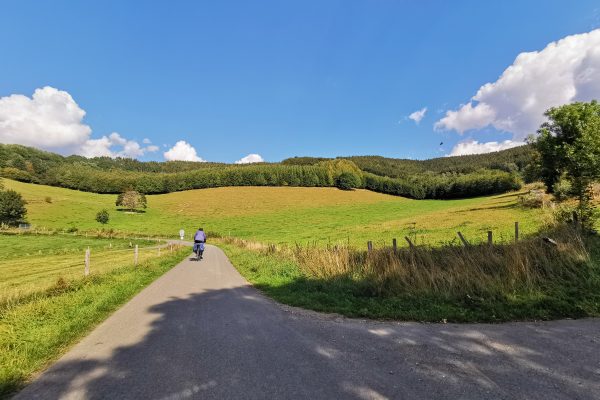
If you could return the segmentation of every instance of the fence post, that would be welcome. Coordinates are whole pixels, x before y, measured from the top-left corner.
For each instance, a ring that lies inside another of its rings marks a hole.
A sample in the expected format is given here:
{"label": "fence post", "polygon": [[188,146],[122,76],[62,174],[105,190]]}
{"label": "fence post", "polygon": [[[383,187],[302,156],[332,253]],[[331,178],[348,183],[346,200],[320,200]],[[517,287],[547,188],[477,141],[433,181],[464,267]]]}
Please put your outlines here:
{"label": "fence post", "polygon": [[86,250],[85,255],[85,261],[84,276],[88,276],[90,271],[90,250],[89,246]]}
{"label": "fence post", "polygon": [[493,232],[491,231],[489,231],[487,232],[488,236],[488,245],[493,245]]}
{"label": "fence post", "polygon": [[373,249],[372,245],[372,241],[369,241],[367,242],[368,252],[371,252]]}
{"label": "fence post", "polygon": [[398,252],[397,251],[397,242],[396,238],[393,238],[392,241],[392,245],[394,253]]}
{"label": "fence post", "polygon": [[461,232],[457,232],[458,235],[464,246],[469,246],[469,242],[465,239]]}
{"label": "fence post", "polygon": [[138,246],[136,243],[134,253],[134,265],[137,266],[138,262]]}
{"label": "fence post", "polygon": [[405,236],[405,239],[409,245],[409,246],[412,250],[415,246],[414,245],[408,236]]}
{"label": "fence post", "polygon": [[516,243],[519,239],[519,223],[517,220],[515,223],[515,241]]}

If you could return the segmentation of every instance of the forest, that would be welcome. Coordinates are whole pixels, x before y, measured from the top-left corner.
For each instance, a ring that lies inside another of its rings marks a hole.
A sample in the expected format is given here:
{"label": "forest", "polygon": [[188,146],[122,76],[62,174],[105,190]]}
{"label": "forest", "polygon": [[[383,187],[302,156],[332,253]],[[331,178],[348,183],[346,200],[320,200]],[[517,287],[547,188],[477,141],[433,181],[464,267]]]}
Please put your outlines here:
{"label": "forest", "polygon": [[0,145],[0,175],[10,179],[98,193],[119,193],[130,188],[146,194],[166,193],[194,189],[229,186],[280,186],[362,188],[378,192],[418,199],[447,199],[479,196],[500,193],[520,188],[520,183],[533,154],[533,150],[528,146],[488,154],[456,157],[446,157],[420,161],[368,156],[339,157],[335,159],[299,157],[284,160],[280,163],[265,163],[240,165],[234,164],[175,161],[161,162],[145,162],[131,159],[102,157],[89,159],[81,156],[64,156],[20,145]]}

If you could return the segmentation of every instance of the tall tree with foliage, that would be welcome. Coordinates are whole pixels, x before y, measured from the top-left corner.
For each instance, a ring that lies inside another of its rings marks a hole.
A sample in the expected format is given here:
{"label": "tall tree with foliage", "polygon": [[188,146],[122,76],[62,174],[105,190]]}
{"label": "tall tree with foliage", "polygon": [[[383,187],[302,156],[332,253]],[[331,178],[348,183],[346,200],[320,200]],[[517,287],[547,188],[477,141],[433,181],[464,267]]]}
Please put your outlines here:
{"label": "tall tree with foliage", "polygon": [[26,202],[19,193],[13,190],[0,190],[0,223],[10,225],[15,225],[21,222],[23,222],[27,211],[25,206]]}
{"label": "tall tree with foliage", "polygon": [[128,190],[118,195],[116,203],[116,206],[119,206],[131,211],[147,208],[147,201],[145,195],[134,190]]}
{"label": "tall tree with foliage", "polygon": [[572,193],[579,201],[577,212],[581,222],[589,227],[593,222],[594,210],[590,202],[592,195],[591,188],[593,182],[600,179],[600,105],[597,101],[587,102],[579,102],[549,109],[545,114],[549,120],[541,126],[534,144],[540,156],[539,161],[540,173],[549,191],[552,192],[556,184],[563,175],[572,183]]}

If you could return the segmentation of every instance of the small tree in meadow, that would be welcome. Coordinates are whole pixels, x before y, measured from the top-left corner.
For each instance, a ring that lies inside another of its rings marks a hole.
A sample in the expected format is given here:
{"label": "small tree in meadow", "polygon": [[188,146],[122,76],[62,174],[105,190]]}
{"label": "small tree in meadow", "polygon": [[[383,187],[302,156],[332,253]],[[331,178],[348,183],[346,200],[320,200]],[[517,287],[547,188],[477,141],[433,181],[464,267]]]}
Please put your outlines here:
{"label": "small tree in meadow", "polygon": [[96,221],[102,224],[107,224],[109,221],[110,216],[107,210],[105,209],[103,209],[96,214]]}
{"label": "small tree in meadow", "polygon": [[140,209],[147,209],[147,201],[145,195],[134,190],[127,190],[119,195],[116,202],[116,206],[124,208],[128,210],[133,211]]}
{"label": "small tree in meadow", "polygon": [[13,190],[0,190],[0,223],[10,225],[15,225],[23,221],[27,212],[25,205],[27,204],[26,202],[19,193]]}

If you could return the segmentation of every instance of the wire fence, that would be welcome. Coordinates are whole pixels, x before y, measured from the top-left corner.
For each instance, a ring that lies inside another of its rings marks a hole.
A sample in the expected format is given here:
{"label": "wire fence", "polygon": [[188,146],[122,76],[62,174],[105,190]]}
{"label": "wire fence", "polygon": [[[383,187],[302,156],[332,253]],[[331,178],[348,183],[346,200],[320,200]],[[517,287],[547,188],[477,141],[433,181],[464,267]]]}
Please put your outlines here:
{"label": "wire fence", "polygon": [[104,274],[123,267],[142,268],[147,261],[167,256],[182,247],[173,243],[164,243],[156,246],[145,246],[133,245],[129,248],[121,249],[92,249],[88,248],[83,251],[58,254],[51,254],[35,253],[22,257],[0,260],[0,270],[2,274],[0,281],[0,307],[32,294],[48,290],[56,286],[61,282],[83,278],[92,275]]}

